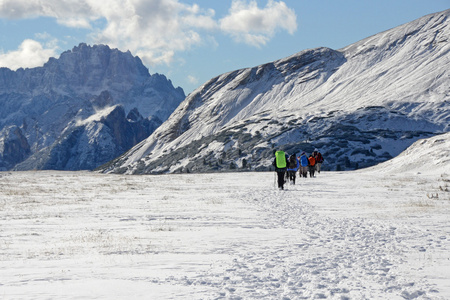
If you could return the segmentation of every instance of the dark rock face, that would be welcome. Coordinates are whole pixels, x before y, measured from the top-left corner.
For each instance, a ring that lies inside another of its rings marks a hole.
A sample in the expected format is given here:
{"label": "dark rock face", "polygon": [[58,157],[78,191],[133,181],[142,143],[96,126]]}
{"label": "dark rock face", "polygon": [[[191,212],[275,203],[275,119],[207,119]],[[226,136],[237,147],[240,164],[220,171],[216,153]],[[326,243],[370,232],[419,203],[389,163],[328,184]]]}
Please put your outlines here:
{"label": "dark rock face", "polygon": [[123,106],[113,106],[109,113],[97,119],[87,122],[66,130],[52,145],[41,150],[33,154],[26,160],[16,165],[14,170],[28,170],[31,168],[61,170],[76,170],[93,169],[115,158],[148,136],[161,123],[156,123],[144,118],[134,109],[134,116],[138,119],[132,120],[126,118]]}
{"label": "dark rock face", "polygon": [[[81,44],[69,51],[63,52],[58,59],[52,58],[42,67],[14,71],[0,67],[0,130],[14,126],[20,130],[23,144],[28,145],[20,155],[2,155],[1,169],[9,169],[28,158],[28,160],[16,168],[23,170],[31,169],[52,168],[69,170],[90,169],[97,167],[106,157],[110,159],[133,146],[153,132],[173,111],[185,97],[182,88],[174,88],[171,82],[165,76],[158,74],[150,75],[148,71],[139,58],[104,45],[89,46],[85,44]],[[105,120],[89,121],[99,114],[104,116]],[[5,140],[5,147],[13,146]],[[77,163],[76,159],[83,159]],[[75,144],[77,149],[73,150]]]}
{"label": "dark rock face", "polygon": [[2,130],[0,133],[0,170],[8,170],[17,163],[25,159],[31,153],[29,144],[28,143],[20,128],[16,126],[12,126]]}

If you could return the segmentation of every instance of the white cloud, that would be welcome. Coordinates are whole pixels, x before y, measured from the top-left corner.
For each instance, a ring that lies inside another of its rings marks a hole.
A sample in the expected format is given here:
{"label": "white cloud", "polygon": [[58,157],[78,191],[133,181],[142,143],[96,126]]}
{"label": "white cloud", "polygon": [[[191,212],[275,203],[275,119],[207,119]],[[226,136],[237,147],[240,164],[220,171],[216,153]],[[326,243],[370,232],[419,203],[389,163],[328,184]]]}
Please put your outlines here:
{"label": "white cloud", "polygon": [[280,29],[285,30],[292,34],[296,31],[297,27],[296,16],[295,12],[291,9],[282,1],[278,2],[273,0],[269,0],[266,7],[262,9],[258,7],[257,2],[253,0],[248,3],[242,0],[234,0],[228,16],[220,20],[220,29],[229,34],[237,41],[246,43],[250,45],[258,47],[267,43],[275,34]]}
{"label": "white cloud", "polygon": [[[91,40],[84,42],[103,43],[124,50],[128,50],[140,56],[147,64],[170,63],[177,52],[186,50],[195,45],[199,45],[202,41],[201,32],[214,30],[218,27],[214,17],[214,10],[205,10],[196,5],[189,5],[181,3],[177,0],[65,0],[2,0],[0,7],[0,17],[9,18],[27,18],[43,16],[55,18],[59,24],[71,27],[86,28],[92,28]],[[107,22],[105,28],[93,28],[94,21],[103,19]]]}
{"label": "white cloud", "polygon": [[[151,65],[164,63],[170,65],[177,53],[185,51],[195,46],[211,43],[211,34],[222,31],[232,36],[236,41],[255,46],[265,45],[274,35],[279,30],[286,30],[290,33],[294,32],[297,26],[295,13],[281,1],[269,0],[267,6],[262,9],[258,8],[256,1],[247,2],[240,0],[234,0],[228,16],[221,20],[215,20],[215,11],[211,9],[203,9],[196,5],[188,5],[179,0],[45,0],[0,0],[0,18],[8,18],[12,19],[41,17],[42,16],[55,18],[59,24],[70,27],[91,29],[91,33],[85,42],[92,43],[102,43],[124,51],[129,50],[135,55],[139,55],[145,63]],[[45,49],[41,48],[40,53],[49,53],[53,49]],[[24,51],[19,50],[13,53],[20,53]],[[24,44],[29,46],[29,41]],[[99,24],[98,20],[104,20]],[[96,27],[101,24],[102,28]]]}
{"label": "white cloud", "polygon": [[5,53],[0,53],[0,66],[7,67],[13,70],[15,70],[21,67],[28,68],[36,67],[41,66],[48,61],[49,57],[53,57],[56,56],[56,47],[45,49],[42,44],[34,40],[28,39],[23,41],[18,50]]}
{"label": "white cloud", "polygon": [[44,33],[38,33],[34,34],[35,39],[39,41],[41,41],[41,45],[43,42],[43,48],[51,49],[56,52],[56,51],[59,47],[58,46],[60,42],[58,39],[52,36],[48,33],[46,32],[42,32]]}
{"label": "white cloud", "polygon": [[189,82],[190,83],[195,85],[198,84],[199,80],[199,79],[194,76],[190,75],[187,77],[187,78]]}
{"label": "white cloud", "polygon": [[55,18],[59,23],[65,25],[65,26],[76,27],[90,28],[90,21],[95,20],[101,16],[93,11],[91,6],[88,2],[92,0],[48,0],[44,1],[38,0],[2,0],[0,3],[0,17],[14,19],[32,18],[42,16]]}
{"label": "white cloud", "polygon": [[117,7],[113,5],[99,8],[103,17],[107,20],[107,26],[92,37],[95,41],[123,49],[128,49],[137,54],[146,62],[151,64],[171,62],[176,52],[184,51],[196,45],[200,45],[202,41],[202,32],[213,30],[218,26],[213,18],[215,13],[211,10],[202,10],[196,5],[191,6],[183,4],[175,0],[142,0],[126,1],[126,5],[122,5],[123,1],[110,0],[110,2],[117,2]]}

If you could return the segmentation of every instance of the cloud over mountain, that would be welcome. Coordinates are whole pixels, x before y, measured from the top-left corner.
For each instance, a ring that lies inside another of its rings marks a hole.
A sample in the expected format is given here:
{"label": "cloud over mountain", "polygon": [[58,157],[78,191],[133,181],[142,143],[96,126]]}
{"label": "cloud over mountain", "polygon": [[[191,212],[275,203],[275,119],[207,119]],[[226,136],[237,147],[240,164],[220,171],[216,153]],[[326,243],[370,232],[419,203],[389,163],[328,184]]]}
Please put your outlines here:
{"label": "cloud over mountain", "polygon": [[258,46],[265,45],[274,35],[277,30],[283,29],[293,34],[297,28],[296,16],[294,11],[288,8],[284,2],[269,1],[266,7],[262,9],[258,8],[256,1],[252,1],[248,4],[240,0],[235,0],[233,3],[228,15],[220,21],[220,26],[223,31],[231,35],[236,41],[245,43],[254,46]]}
{"label": "cloud over mountain", "polygon": [[[125,50],[129,50],[134,54],[142,58],[144,62],[151,65],[172,62],[177,52],[181,52],[208,41],[212,35],[221,32],[232,36],[235,41],[258,47],[267,43],[280,30],[285,30],[292,34],[297,28],[295,12],[283,2],[270,0],[265,8],[260,9],[255,1],[234,0],[228,15],[220,19],[216,18],[214,9],[205,9],[196,4],[187,4],[180,0],[107,0],[103,1],[89,0],[76,1],[72,0],[50,0],[46,1],[32,0],[4,0],[0,5],[0,18],[17,19],[25,19],[41,17],[47,17],[54,18],[60,24],[68,27],[88,29],[90,33],[91,42],[105,44]],[[41,59],[41,64],[45,63],[52,49],[36,46],[33,53],[46,58]],[[24,52],[19,50],[0,55],[0,60],[4,66],[13,67],[6,58]],[[30,64],[22,67],[35,67],[36,63]],[[39,41],[32,41],[37,46]],[[26,59],[21,62],[26,65]]]}
{"label": "cloud over mountain", "polygon": [[[56,47],[45,47],[37,41],[30,39],[25,39],[21,44],[17,50],[6,53],[0,53],[0,66],[8,66],[9,69],[15,70],[21,67],[35,67],[42,66],[43,63],[47,61],[49,57],[54,57],[56,54]],[[23,64],[26,62],[26,65]]]}

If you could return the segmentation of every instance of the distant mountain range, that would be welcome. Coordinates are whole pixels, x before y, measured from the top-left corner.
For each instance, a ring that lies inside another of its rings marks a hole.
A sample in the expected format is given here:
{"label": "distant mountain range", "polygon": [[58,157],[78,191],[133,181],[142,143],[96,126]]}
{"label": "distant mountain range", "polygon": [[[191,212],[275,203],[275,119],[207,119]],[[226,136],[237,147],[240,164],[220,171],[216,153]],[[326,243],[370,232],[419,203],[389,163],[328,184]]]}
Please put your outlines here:
{"label": "distant mountain range", "polygon": [[338,50],[323,48],[306,50],[284,59],[251,68],[243,69],[221,75],[208,81],[188,96],[166,121],[147,138],[121,156],[99,169],[104,172],[135,174],[253,170],[270,170],[274,150],[281,149],[298,155],[302,151],[311,152],[317,147],[325,158],[324,169],[355,169],[374,165],[394,157],[419,139],[432,136],[449,131],[450,117],[450,9],[442,12],[426,16],[414,21],[370,37]]}
{"label": "distant mountain range", "polygon": [[150,135],[159,126],[164,122],[186,96],[181,88],[174,88],[172,84],[165,76],[157,74],[151,75],[139,58],[104,45],[89,46],[85,44],[81,44],[70,51],[63,52],[58,59],[52,58],[42,67],[14,71],[0,67],[0,170],[20,170],[43,169],[68,170],[93,169],[115,158]]}

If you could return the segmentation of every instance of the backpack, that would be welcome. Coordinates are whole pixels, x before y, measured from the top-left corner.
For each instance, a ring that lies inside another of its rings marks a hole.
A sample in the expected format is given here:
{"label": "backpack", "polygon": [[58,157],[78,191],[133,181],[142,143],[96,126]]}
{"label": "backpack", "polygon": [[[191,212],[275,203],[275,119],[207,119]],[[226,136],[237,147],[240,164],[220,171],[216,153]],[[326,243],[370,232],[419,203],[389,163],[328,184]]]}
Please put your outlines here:
{"label": "backpack", "polygon": [[323,163],[323,157],[321,153],[319,153],[321,152],[317,153],[316,161],[319,163]]}
{"label": "backpack", "polygon": [[289,158],[289,169],[293,169],[297,168],[297,163],[295,155],[291,155]]}
{"label": "backpack", "polygon": [[301,166],[305,167],[308,166],[308,159],[306,155],[302,155],[300,159],[301,161]]}
{"label": "backpack", "polygon": [[316,160],[318,163],[322,163],[323,162],[323,158],[320,152],[318,152],[316,159]]}
{"label": "backpack", "polygon": [[279,168],[286,168],[286,159],[285,152],[283,151],[276,151],[275,155],[276,161],[276,167]]}
{"label": "backpack", "polygon": [[314,166],[316,161],[315,162],[315,158],[312,156],[310,156],[308,160],[309,161],[309,165],[312,166]]}

